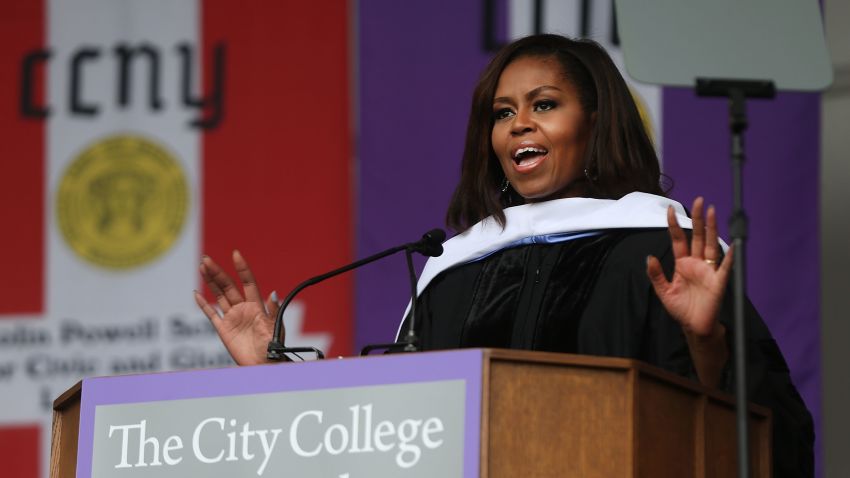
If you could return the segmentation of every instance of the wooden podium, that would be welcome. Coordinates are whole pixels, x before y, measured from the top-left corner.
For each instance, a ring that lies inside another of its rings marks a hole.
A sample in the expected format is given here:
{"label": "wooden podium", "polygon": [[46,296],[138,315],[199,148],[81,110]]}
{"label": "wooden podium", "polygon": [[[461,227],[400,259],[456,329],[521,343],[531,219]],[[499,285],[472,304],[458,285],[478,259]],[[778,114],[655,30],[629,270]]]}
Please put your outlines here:
{"label": "wooden podium", "polygon": [[[480,354],[480,396],[472,398],[479,403],[479,448],[466,458],[479,461],[474,468],[477,477],[730,477],[736,474],[736,454],[734,406],[731,397],[635,360],[507,350],[480,349],[468,351]],[[76,476],[78,433],[80,429],[81,393],[86,385],[83,381],[55,400],[50,472],[51,478]],[[750,405],[752,477],[771,477],[771,414],[766,408]],[[396,355],[331,361],[346,364],[348,376],[363,366],[399,359]],[[312,363],[288,363],[276,365],[230,369],[228,373],[238,374],[253,369],[310,367]],[[462,351],[415,354],[420,364]],[[101,379],[118,381],[121,377]],[[179,373],[197,374],[205,371]]]}

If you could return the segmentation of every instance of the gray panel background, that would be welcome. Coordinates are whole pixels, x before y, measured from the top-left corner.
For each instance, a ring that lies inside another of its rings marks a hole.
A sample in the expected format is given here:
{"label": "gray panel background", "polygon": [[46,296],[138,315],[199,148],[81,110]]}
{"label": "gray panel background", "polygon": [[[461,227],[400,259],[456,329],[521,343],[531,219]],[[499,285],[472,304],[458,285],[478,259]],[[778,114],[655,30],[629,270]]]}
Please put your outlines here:
{"label": "gray panel background", "polygon": [[[617,0],[618,18],[628,72],[639,81],[689,87],[694,86],[696,77],[773,80],[779,90],[819,91],[832,81],[831,67],[824,40],[818,3],[810,0]],[[655,32],[649,37],[645,32]]]}

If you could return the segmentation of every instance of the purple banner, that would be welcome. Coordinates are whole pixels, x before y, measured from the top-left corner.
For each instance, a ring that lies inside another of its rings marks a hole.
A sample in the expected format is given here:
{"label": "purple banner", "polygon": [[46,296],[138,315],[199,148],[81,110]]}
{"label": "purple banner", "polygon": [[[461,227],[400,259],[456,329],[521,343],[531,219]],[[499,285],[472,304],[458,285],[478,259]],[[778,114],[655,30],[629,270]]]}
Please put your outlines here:
{"label": "purple banner", "polygon": [[[359,213],[357,229],[357,256],[362,257],[395,245],[416,240],[426,231],[444,225],[444,215],[453,189],[459,177],[463,143],[473,88],[490,55],[483,50],[482,2],[445,0],[421,2],[401,2],[393,0],[376,0],[359,3],[359,106]],[[404,258],[400,256],[359,269],[356,282],[356,344],[358,349],[368,343],[385,342],[393,339],[410,295]]]}
{"label": "purple banner", "polygon": [[[423,231],[440,225],[459,172],[465,128],[473,86],[491,54],[483,50],[483,1],[398,2],[379,0],[360,3],[359,17],[359,132],[359,211],[357,255],[361,257],[396,244],[417,239]],[[748,107],[751,128],[746,135],[745,204],[751,221],[748,248],[748,294],[770,328],[788,362],[795,381],[815,419],[816,431],[820,429],[818,172],[819,158],[819,96],[807,94],[781,94],[775,101],[752,101]],[[727,103],[722,100],[698,99],[688,90],[668,89],[663,93],[663,167],[676,184],[670,195],[689,207],[697,194],[716,205],[724,239],[731,201],[731,184]],[[392,340],[409,297],[404,261],[401,257],[359,270],[356,283],[356,345]]]}

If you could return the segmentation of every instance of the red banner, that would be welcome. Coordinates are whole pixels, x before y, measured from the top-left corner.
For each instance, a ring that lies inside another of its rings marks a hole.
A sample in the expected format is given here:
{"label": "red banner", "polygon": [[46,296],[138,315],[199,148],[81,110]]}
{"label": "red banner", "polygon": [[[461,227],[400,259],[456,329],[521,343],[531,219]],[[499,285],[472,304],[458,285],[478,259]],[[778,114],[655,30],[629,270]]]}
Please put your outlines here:
{"label": "red banner", "polygon": [[[230,365],[229,358],[193,301],[192,290],[202,288],[197,270],[202,253],[211,255],[230,270],[230,252],[237,247],[251,263],[265,295],[275,289],[281,297],[302,280],[353,260],[348,2],[251,1],[213,0],[201,2],[86,0],[39,1],[16,0],[5,6],[0,24],[0,127],[4,182],[0,195],[4,227],[0,245],[5,254],[0,284],[0,458],[18,478],[46,477],[51,400],[81,377]],[[351,353],[353,280],[343,275],[300,295],[286,315],[288,343],[318,346],[331,356]]]}

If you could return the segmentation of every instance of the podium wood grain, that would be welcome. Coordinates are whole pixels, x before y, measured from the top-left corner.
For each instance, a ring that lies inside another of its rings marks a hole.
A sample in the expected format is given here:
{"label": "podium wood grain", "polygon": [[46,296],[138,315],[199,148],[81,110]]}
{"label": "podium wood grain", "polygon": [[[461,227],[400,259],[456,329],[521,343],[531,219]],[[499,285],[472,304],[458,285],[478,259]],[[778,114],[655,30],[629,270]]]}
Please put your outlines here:
{"label": "podium wood grain", "polygon": [[49,478],[72,478],[76,476],[76,468],[82,384],[82,383],[80,381],[54,400],[53,407],[50,465]]}
{"label": "podium wood grain", "polygon": [[[524,476],[545,477],[633,477],[637,478],[734,477],[737,471],[734,405],[731,397],[675,375],[634,360],[521,351],[487,350],[489,370],[485,372],[482,437],[482,476],[492,478]],[[770,445],[770,412],[765,408],[751,405],[751,476],[768,478],[771,474]]]}

